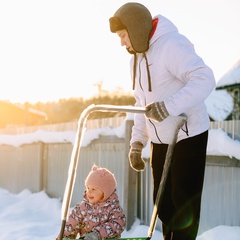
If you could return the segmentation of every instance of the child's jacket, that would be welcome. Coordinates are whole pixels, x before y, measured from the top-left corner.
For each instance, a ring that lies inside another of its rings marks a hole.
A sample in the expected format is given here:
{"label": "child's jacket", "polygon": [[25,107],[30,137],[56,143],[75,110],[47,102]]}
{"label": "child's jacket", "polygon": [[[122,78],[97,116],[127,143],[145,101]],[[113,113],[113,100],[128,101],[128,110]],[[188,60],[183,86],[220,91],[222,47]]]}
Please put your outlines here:
{"label": "child's jacket", "polygon": [[82,202],[77,204],[70,213],[69,218],[66,224],[64,233],[64,237],[69,237],[74,238],[77,236],[78,232],[82,238],[86,233],[93,232],[91,231],[98,233],[100,239],[107,238],[117,238],[121,237],[121,234],[124,230],[126,223],[126,218],[120,205],[118,197],[115,191],[105,202],[94,204],[89,203],[84,192],[84,198]]}

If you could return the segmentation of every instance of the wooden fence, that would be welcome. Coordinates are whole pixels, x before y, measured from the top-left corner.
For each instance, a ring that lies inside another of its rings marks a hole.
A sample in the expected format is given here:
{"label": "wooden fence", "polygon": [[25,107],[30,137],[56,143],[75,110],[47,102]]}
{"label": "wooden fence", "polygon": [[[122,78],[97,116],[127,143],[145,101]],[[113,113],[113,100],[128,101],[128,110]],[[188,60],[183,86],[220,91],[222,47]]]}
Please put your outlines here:
{"label": "wooden fence", "polygon": [[[22,134],[34,132],[38,130],[43,130],[52,132],[73,131],[77,129],[77,127],[78,121],[73,121],[75,122],[71,122],[55,124],[37,126],[23,127],[15,127],[11,125],[9,127],[2,129],[0,129],[0,134]],[[89,130],[90,129],[103,128],[108,126],[114,128],[118,127],[122,124],[126,117],[122,116],[122,117],[107,118],[97,119],[88,120],[86,124],[86,128]],[[210,129],[214,129],[221,128],[225,131],[229,133],[232,137],[234,139],[235,139],[237,134],[238,136],[236,137],[240,137],[240,120],[230,120],[232,121],[211,122]]]}
{"label": "wooden fence", "polygon": [[220,128],[222,129],[229,134],[232,138],[233,139],[239,139],[240,141],[240,120],[231,120],[231,121],[211,122],[210,129],[216,129]]}
{"label": "wooden fence", "polygon": [[[46,131],[55,132],[69,131],[73,131],[77,129],[78,122],[77,121],[73,121],[73,122],[60,123],[56,124],[52,124],[37,126],[19,127],[13,126],[15,125],[10,125],[6,128],[2,129],[0,129],[0,134],[22,134],[34,132],[38,130],[42,130]],[[125,119],[126,117],[122,116],[122,117],[107,118],[95,119],[88,120],[86,124],[86,128],[89,130],[90,129],[103,128],[107,126],[115,128],[120,126]]]}

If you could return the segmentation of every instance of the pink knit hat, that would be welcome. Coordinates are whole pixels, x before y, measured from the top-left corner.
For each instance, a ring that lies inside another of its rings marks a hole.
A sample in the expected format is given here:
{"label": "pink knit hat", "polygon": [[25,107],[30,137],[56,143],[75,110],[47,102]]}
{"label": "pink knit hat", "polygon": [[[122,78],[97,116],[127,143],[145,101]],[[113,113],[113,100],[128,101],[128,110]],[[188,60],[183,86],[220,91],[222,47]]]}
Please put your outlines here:
{"label": "pink knit hat", "polygon": [[92,168],[85,181],[85,185],[87,186],[90,185],[94,186],[99,189],[104,193],[104,199],[102,200],[105,200],[113,193],[116,188],[117,182],[116,184],[116,180],[114,176],[108,169],[99,167],[94,164]]}

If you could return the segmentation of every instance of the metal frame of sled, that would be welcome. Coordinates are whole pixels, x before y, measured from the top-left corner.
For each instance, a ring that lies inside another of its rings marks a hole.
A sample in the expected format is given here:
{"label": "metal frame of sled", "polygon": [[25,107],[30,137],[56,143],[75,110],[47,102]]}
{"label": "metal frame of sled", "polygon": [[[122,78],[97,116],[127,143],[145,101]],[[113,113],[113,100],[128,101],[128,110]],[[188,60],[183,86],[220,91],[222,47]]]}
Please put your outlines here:
{"label": "metal frame of sled", "polygon": [[[146,113],[146,108],[142,107],[126,106],[108,105],[102,104],[97,105],[91,105],[84,110],[80,116],[78,123],[77,132],[71,156],[68,173],[68,177],[65,189],[62,206],[61,217],[62,222],[60,232],[58,236],[57,240],[64,240],[63,235],[71,200],[76,177],[76,173],[77,169],[80,152],[81,145],[87,119],[90,113],[98,111],[105,112],[119,112],[142,113],[142,114]],[[172,143],[168,147],[163,172],[155,202],[152,216],[148,233],[148,237],[142,238],[122,238],[120,239],[142,240],[151,239],[152,235],[153,235],[157,220],[157,213],[158,205],[161,204],[164,189],[169,168],[171,163],[171,159],[174,147],[176,143],[178,132],[186,120],[186,116],[179,116],[175,118],[176,120],[176,127],[175,132]]]}

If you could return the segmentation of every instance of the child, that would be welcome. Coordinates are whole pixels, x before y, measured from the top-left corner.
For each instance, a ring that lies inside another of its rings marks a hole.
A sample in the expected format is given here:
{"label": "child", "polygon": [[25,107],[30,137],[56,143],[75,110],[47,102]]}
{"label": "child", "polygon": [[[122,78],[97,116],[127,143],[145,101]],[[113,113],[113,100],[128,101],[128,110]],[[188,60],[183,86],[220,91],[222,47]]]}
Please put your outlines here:
{"label": "child", "polygon": [[126,223],[126,218],[120,205],[119,202],[118,196],[116,192],[116,180],[114,176],[110,171],[105,168],[101,168],[95,165],[94,164],[91,170],[85,181],[86,190],[84,192],[83,197],[83,201],[77,204],[70,213],[69,218],[66,224],[64,232],[64,238],[75,238],[80,233],[80,237],[86,240],[95,240],[109,238],[120,238],[121,234],[124,230]]}

